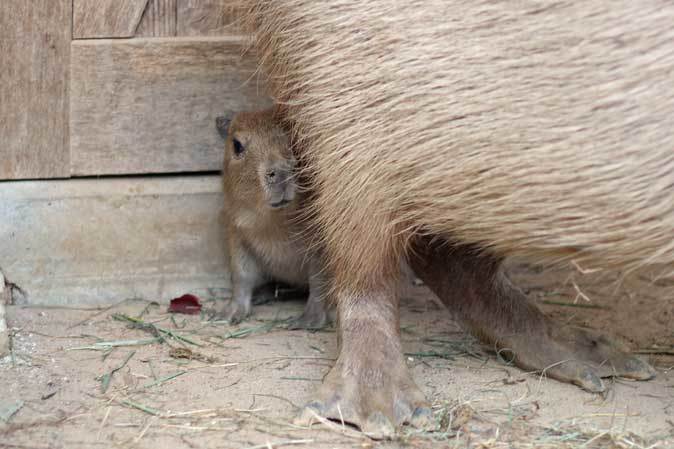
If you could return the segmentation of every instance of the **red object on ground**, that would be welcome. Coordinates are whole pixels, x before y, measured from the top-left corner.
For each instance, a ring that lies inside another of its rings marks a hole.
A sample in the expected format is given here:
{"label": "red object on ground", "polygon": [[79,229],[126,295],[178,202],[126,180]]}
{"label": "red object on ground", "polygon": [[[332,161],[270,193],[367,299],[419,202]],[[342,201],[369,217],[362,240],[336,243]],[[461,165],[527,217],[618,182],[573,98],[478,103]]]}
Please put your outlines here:
{"label": "red object on ground", "polygon": [[199,314],[202,307],[199,299],[197,296],[190,294],[186,294],[176,298],[175,298],[170,301],[170,305],[167,311],[171,313],[192,314]]}

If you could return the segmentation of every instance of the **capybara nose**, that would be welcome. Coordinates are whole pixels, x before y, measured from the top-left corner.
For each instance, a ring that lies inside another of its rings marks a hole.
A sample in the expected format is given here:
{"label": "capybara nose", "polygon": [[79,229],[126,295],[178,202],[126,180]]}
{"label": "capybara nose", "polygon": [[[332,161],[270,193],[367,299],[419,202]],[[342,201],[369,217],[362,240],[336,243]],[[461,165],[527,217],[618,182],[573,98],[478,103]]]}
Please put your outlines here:
{"label": "capybara nose", "polygon": [[279,167],[275,167],[267,170],[265,174],[265,179],[268,185],[273,185],[285,183],[289,178],[290,175],[288,170]]}

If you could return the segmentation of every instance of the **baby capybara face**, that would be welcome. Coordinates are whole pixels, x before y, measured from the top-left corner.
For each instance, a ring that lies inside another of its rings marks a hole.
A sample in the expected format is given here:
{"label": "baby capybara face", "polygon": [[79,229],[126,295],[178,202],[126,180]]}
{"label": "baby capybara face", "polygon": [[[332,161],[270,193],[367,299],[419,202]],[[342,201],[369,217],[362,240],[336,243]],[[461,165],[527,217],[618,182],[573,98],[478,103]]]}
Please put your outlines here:
{"label": "baby capybara face", "polygon": [[295,160],[292,154],[289,140],[286,134],[271,117],[271,110],[252,113],[238,113],[228,124],[226,119],[219,119],[217,125],[220,132],[224,135],[222,128],[227,127],[223,172],[225,187],[233,198],[256,204],[261,207],[282,208],[292,203],[296,196],[296,186],[294,176]]}

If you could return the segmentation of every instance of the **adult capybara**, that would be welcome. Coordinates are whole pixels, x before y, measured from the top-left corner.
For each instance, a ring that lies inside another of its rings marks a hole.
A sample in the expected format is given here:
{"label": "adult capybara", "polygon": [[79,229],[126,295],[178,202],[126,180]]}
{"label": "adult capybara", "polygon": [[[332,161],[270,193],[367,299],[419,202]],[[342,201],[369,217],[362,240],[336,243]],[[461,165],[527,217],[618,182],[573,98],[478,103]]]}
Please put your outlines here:
{"label": "adult capybara", "polygon": [[429,416],[427,404],[407,371],[400,345],[395,275],[399,257],[408,253],[417,273],[481,336],[513,351],[516,363],[595,391],[604,389],[600,377],[612,373],[643,379],[653,376],[651,369],[599,336],[554,326],[511,284],[501,270],[501,258],[514,254],[542,261],[574,260],[584,266],[630,270],[658,263],[669,276],[674,255],[674,2],[617,0],[496,2],[489,0],[241,0],[256,49],[267,71],[276,100],[286,105],[285,113],[306,161],[315,194],[316,222],[325,246],[337,304],[341,346],[339,358],[304,417],[315,413],[352,422],[375,435],[388,435],[402,422],[425,426]]}
{"label": "adult capybara", "polygon": [[309,287],[309,298],[303,314],[291,323],[291,328],[321,328],[327,323],[328,315],[326,311],[322,259],[308,241],[300,214],[305,195],[297,189],[295,163],[288,136],[276,118],[279,113],[274,108],[261,111],[240,113],[232,117],[217,117],[216,126],[226,143],[223,170],[223,192],[226,204],[228,249],[233,297],[220,313],[227,320],[237,322],[247,317],[251,312],[253,290],[264,283],[273,280],[280,280],[296,286]]}

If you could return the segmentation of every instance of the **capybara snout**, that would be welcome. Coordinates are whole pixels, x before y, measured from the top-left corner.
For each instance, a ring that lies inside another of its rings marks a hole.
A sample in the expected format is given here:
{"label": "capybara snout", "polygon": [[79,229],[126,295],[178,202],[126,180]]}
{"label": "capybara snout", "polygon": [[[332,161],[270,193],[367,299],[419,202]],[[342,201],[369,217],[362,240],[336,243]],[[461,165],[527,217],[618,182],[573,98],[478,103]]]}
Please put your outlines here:
{"label": "capybara snout", "polygon": [[292,159],[278,162],[272,162],[268,164],[261,177],[261,183],[268,196],[269,204],[272,208],[276,208],[283,207],[291,203],[295,199],[296,187],[293,174],[294,163]]}

